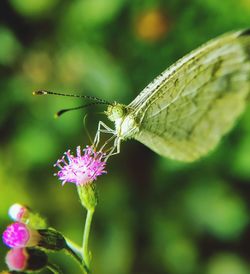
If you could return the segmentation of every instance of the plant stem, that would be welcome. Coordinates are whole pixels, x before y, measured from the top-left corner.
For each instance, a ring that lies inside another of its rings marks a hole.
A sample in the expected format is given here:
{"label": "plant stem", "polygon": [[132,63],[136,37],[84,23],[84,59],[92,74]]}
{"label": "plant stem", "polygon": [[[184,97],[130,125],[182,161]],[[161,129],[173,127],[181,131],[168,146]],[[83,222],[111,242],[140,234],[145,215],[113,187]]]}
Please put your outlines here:
{"label": "plant stem", "polygon": [[68,246],[69,247],[65,248],[65,251],[70,255],[78,262],[81,269],[84,274],[87,272],[88,274],[88,270],[84,261],[85,260],[81,260],[83,259],[77,255],[74,250],[73,250]]}
{"label": "plant stem", "polygon": [[74,242],[68,238],[64,236],[65,239],[68,247],[75,253],[80,257],[82,257],[82,250],[80,246],[79,246]]}
{"label": "plant stem", "polygon": [[91,226],[92,218],[94,213],[94,209],[88,209],[87,212],[83,237],[82,251],[83,259],[88,269],[90,269],[90,262],[91,258],[90,255],[90,251],[88,249],[88,243],[90,230]]}

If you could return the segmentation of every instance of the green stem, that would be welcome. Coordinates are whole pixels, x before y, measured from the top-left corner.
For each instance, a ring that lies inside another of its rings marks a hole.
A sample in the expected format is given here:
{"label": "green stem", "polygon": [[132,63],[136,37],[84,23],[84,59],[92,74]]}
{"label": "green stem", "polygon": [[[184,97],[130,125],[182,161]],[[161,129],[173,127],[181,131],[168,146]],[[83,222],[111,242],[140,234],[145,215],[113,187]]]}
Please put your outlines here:
{"label": "green stem", "polygon": [[65,251],[75,259],[78,263],[81,269],[84,274],[87,272],[88,274],[85,262],[73,251],[75,250],[73,250],[68,246],[69,247],[65,248]]}
{"label": "green stem", "polygon": [[75,253],[80,257],[82,257],[82,250],[80,246],[79,246],[74,242],[68,238],[67,238],[64,236],[65,239],[68,247]]}
{"label": "green stem", "polygon": [[94,209],[88,209],[87,212],[83,237],[82,252],[82,256],[83,254],[84,261],[88,269],[90,269],[90,261],[91,259],[90,254],[90,250],[89,252],[88,247],[89,235],[91,226],[92,218],[94,213]]}

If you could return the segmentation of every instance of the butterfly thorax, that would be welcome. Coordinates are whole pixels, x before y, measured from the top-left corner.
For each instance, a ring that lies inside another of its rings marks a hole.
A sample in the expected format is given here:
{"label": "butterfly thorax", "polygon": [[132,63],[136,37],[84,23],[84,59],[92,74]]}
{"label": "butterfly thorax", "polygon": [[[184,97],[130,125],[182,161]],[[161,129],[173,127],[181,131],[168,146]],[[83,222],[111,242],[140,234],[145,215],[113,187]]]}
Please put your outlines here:
{"label": "butterfly thorax", "polygon": [[122,104],[115,103],[113,104],[108,106],[108,108],[106,112],[105,112],[109,119],[115,123],[115,134],[121,139],[127,139],[133,137],[139,130],[137,123],[132,111],[129,108]]}

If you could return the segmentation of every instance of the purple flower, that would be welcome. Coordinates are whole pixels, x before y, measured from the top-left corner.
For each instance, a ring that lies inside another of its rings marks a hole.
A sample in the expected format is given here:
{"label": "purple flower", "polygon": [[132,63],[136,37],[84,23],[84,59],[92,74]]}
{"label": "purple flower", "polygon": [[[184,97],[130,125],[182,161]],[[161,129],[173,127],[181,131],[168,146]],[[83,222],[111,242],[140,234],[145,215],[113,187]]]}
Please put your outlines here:
{"label": "purple flower", "polygon": [[69,149],[65,154],[67,158],[67,162],[64,155],[54,166],[56,166],[60,168],[56,175],[58,176],[59,180],[61,180],[63,186],[67,182],[75,183],[77,185],[85,185],[92,182],[97,179],[97,177],[105,173],[106,173],[105,168],[106,164],[105,157],[105,153],[100,151],[96,152],[92,147],[87,146],[83,151],[83,156],[81,153],[81,149],[79,145],[76,150],[76,156],[72,155]]}
{"label": "purple flower", "polygon": [[28,228],[28,226],[22,223],[16,222],[11,224],[10,224],[3,233],[2,238],[4,243],[8,246],[12,248],[18,247],[33,246],[37,245],[41,237],[37,231],[32,229]]}

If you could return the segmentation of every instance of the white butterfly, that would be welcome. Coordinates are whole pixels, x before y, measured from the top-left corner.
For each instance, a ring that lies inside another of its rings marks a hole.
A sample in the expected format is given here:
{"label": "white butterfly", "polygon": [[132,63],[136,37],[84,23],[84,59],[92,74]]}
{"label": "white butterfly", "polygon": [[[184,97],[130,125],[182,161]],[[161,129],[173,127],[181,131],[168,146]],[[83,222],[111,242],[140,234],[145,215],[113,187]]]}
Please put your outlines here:
{"label": "white butterfly", "polygon": [[121,141],[132,138],[141,142],[160,155],[182,161],[193,161],[206,154],[217,145],[223,135],[228,132],[244,109],[250,92],[250,29],[226,34],[208,42],[184,57],[167,69],[149,84],[128,106],[118,103],[110,104],[106,112],[109,119],[115,123],[115,129],[111,129],[100,120],[94,144],[98,144],[101,133],[111,133],[115,139],[114,145],[110,155],[119,153]]}
{"label": "white butterfly", "polygon": [[[85,95],[63,94],[42,90],[34,92],[35,96],[49,94],[93,99],[100,103],[109,105],[105,115],[116,125],[113,130],[101,121],[99,123],[93,146],[97,147],[100,140],[101,133],[109,133],[113,136],[105,142],[101,149],[105,148],[114,138],[114,144],[108,150],[107,158],[120,152],[120,142],[132,138],[141,142],[160,155],[174,159],[188,162],[193,161],[206,154],[216,146],[224,134],[230,130],[239,116],[244,110],[248,100],[250,91],[250,29],[225,34],[208,42],[184,57],[167,69],[155,79],[127,106],[116,102],[112,104],[104,100]],[[82,106],[58,111],[58,116],[70,110],[82,108],[95,103]]]}

